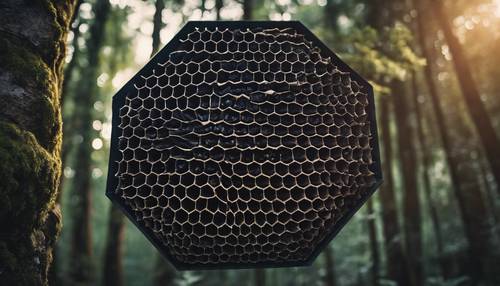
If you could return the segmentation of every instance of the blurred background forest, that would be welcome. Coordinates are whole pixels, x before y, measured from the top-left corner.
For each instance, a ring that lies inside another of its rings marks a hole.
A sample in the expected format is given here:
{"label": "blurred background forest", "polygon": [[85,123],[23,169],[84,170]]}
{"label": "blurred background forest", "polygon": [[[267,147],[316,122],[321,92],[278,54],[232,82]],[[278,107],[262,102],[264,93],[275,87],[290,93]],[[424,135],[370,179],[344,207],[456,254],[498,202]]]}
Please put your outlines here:
{"label": "blurred background forest", "polygon": [[[500,135],[500,0],[278,0],[80,0],[68,40],[69,45],[62,96],[64,125],[62,191],[58,199],[63,211],[63,228],[56,250],[50,283],[54,285],[326,285],[499,285],[500,255]],[[170,40],[187,20],[300,20],[345,61],[371,82],[375,88],[385,183],[330,244],[311,267],[284,269],[176,272],[158,253],[141,233],[113,207],[104,195],[108,160],[112,95],[124,84],[165,44]]]}

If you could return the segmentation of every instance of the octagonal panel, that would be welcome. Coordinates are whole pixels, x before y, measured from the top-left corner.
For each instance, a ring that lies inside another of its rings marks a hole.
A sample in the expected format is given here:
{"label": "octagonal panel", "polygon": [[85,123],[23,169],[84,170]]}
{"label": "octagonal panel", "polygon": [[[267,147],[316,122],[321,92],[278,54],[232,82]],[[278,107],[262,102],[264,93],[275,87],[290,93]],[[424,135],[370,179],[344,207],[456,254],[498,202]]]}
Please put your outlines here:
{"label": "octagonal panel", "polygon": [[381,177],[372,87],[342,61],[299,22],[188,22],[172,40],[113,97],[113,124],[107,191],[108,196],[167,258],[179,269],[205,269],[294,266],[310,264],[321,251],[381,183]]}

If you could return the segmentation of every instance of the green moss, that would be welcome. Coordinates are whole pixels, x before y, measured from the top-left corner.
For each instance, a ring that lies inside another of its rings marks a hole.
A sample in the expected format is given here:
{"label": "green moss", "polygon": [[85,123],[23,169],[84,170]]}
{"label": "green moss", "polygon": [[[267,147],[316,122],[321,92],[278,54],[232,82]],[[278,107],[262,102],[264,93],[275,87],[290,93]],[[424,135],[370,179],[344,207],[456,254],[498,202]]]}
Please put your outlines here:
{"label": "green moss", "polygon": [[[57,233],[59,227],[48,214],[53,208],[60,171],[60,160],[45,150],[37,141],[32,133],[20,129],[14,124],[0,121],[0,173],[0,200],[2,204],[0,211],[0,269],[0,285],[37,285],[43,277],[50,253],[47,249],[47,244],[54,239],[53,231]],[[43,231],[47,230],[47,222],[51,223],[50,230],[51,234],[44,235]]]}
{"label": "green moss", "polygon": [[22,44],[14,42],[16,40],[5,38],[0,38],[0,54],[3,54],[0,58],[0,66],[11,74],[15,83],[35,94],[34,99],[36,99],[30,107],[34,115],[39,115],[41,120],[37,126],[36,130],[30,130],[36,137],[41,145],[51,150],[59,143],[56,135],[59,130],[60,121],[59,114],[57,110],[58,96],[58,88],[55,83],[56,81],[52,71],[41,58],[28,49],[24,48]]}
{"label": "green moss", "polygon": [[66,51],[61,49],[65,46],[63,41],[64,41],[65,32],[69,23],[68,15],[68,11],[67,7],[71,5],[66,1],[62,1],[38,0],[33,2],[40,6],[44,12],[47,12],[50,16],[51,21],[50,22],[52,35],[53,40],[46,44],[51,46],[48,46],[41,47],[41,52],[43,53],[43,57],[47,63],[58,63],[58,57]]}
{"label": "green moss", "polygon": [[9,227],[9,221],[16,221],[16,225],[11,225],[12,228],[24,227],[29,229],[39,226],[46,215],[55,195],[57,188],[59,174],[60,162],[39,145],[35,137],[30,132],[22,131],[15,125],[10,123],[0,122],[0,160],[3,164],[0,164],[0,200],[2,204],[0,211],[1,224]]}

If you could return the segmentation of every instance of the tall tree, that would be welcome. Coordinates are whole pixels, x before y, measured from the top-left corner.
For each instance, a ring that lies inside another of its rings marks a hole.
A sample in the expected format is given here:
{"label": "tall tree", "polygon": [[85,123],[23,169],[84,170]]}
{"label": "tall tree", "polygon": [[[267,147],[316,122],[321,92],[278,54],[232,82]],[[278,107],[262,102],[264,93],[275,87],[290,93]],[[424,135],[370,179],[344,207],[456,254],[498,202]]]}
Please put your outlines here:
{"label": "tall tree", "polygon": [[155,12],[153,18],[153,22],[152,43],[152,52],[151,56],[153,56],[159,49],[161,43],[160,38],[160,34],[161,30],[164,26],[164,24],[162,20],[162,14],[165,7],[165,0],[156,0],[155,3]]}
{"label": "tall tree", "polygon": [[368,233],[370,242],[371,262],[372,263],[371,268],[371,285],[375,286],[379,286],[380,266],[380,255],[378,246],[377,231],[376,220],[376,216],[373,205],[373,198],[367,201],[367,219]]}
{"label": "tall tree", "polygon": [[380,124],[382,145],[382,166],[384,177],[384,182],[379,193],[380,202],[382,207],[383,230],[387,265],[387,278],[393,280],[399,285],[410,285],[406,253],[404,252],[403,239],[398,220],[398,216],[394,184],[393,169],[393,151],[390,124],[391,102],[387,95],[382,95],[379,101],[380,116],[379,120]]}
{"label": "tall tree", "polygon": [[327,286],[333,286],[337,285],[336,280],[335,269],[335,265],[332,251],[333,252],[331,247],[327,247],[323,252],[324,257],[325,261],[325,268],[324,285]]}
{"label": "tall tree", "polygon": [[[404,238],[399,224],[395,188],[393,169],[393,150],[390,119],[390,113],[400,106],[392,106],[400,101],[404,101],[403,95],[396,90],[392,90],[392,95],[381,95],[379,99],[379,118],[381,133],[383,159],[382,160],[382,166],[384,177],[384,182],[379,193],[382,212],[383,228],[387,269],[387,278],[393,280],[399,285],[412,285],[412,281],[409,266],[409,259],[405,251]],[[368,12],[366,16],[366,22],[377,30],[382,31],[387,24],[388,17],[392,9],[391,5],[393,4],[391,0],[375,0],[368,5]],[[401,88],[401,83],[394,80],[394,88]],[[407,125],[407,122],[400,122],[398,130]],[[398,141],[403,141],[402,137],[398,135]],[[404,150],[400,150],[401,157],[403,157]],[[397,111],[393,113],[397,116]],[[409,184],[412,180],[407,180]],[[405,197],[409,199],[410,195]]]}
{"label": "tall tree", "polygon": [[399,154],[399,158],[402,175],[404,225],[404,229],[408,262],[408,266],[411,273],[412,285],[421,285],[423,279],[421,227],[421,212],[420,201],[417,188],[415,146],[414,141],[413,126],[409,118],[410,110],[408,100],[408,94],[402,81],[395,80],[391,87],[391,95],[393,102],[396,126],[397,126],[397,138]]}
{"label": "tall tree", "polygon": [[162,258],[164,257],[158,257],[159,261],[156,263],[154,276],[153,277],[153,285],[158,286],[172,286],[176,285],[175,280],[177,276],[177,274],[175,268],[166,260]]}
{"label": "tall tree", "polygon": [[266,284],[266,277],[265,270],[263,269],[255,269],[255,273],[254,277],[255,281],[254,282],[254,286],[265,286]]}
{"label": "tall tree", "polygon": [[0,158],[0,198],[2,205],[0,212],[0,285],[48,285],[48,270],[52,260],[52,250],[60,229],[60,212],[54,203],[58,190],[60,172],[61,124],[60,92],[62,87],[66,40],[76,1],[23,1],[5,0],[0,6]]}
{"label": "tall tree", "polygon": [[80,28],[82,23],[81,19],[78,18],[80,6],[85,2],[82,0],[78,0],[75,5],[75,12],[72,17],[71,22],[71,27],[72,25],[71,31],[73,35],[71,46],[73,49],[72,56],[70,62],[65,66],[64,71],[64,81],[62,85],[61,98],[61,106],[65,105],[64,104],[64,99],[67,98],[68,92],[69,83],[70,83],[75,69],[78,65],[78,58],[80,51],[78,42],[80,39],[81,33]]}
{"label": "tall tree", "polygon": [[254,1],[255,0],[243,0],[242,7],[243,5],[243,20],[251,20],[253,19]]}
{"label": "tall tree", "polygon": [[200,3],[199,9],[201,10],[201,17],[202,19],[206,11],[206,0],[201,0]]}
{"label": "tall tree", "polygon": [[117,207],[113,206],[110,209],[107,238],[105,249],[104,267],[103,276],[103,285],[116,286],[120,286],[124,285],[123,276],[122,254],[124,231],[124,217],[121,211]]}
{"label": "tall tree", "polygon": [[[469,246],[469,259],[468,272],[475,284],[484,278],[483,276],[490,265],[487,261],[491,257],[491,253],[488,249],[491,245],[492,239],[487,217],[487,213],[477,176],[475,172],[467,162],[469,159],[465,157],[463,152],[457,152],[456,150],[460,149],[461,140],[455,140],[451,137],[444,113],[442,105],[434,79],[434,74],[433,65],[434,61],[433,54],[430,47],[427,42],[426,32],[426,19],[423,18],[425,7],[421,1],[414,1],[413,3],[417,9],[418,13],[417,20],[417,37],[423,56],[427,60],[427,64],[424,69],[424,74],[432,104],[433,111],[441,142],[449,169],[453,190],[459,206],[461,218],[464,226],[466,236]],[[467,129],[462,119],[455,118],[454,122],[457,130],[462,132]]]}
{"label": "tall tree", "polygon": [[103,44],[105,25],[111,9],[110,4],[108,0],[97,0],[93,6],[94,18],[89,30],[89,38],[86,45],[87,67],[82,70],[82,79],[75,97],[75,114],[74,129],[79,131],[82,137],[82,141],[76,150],[75,171],[72,188],[73,193],[72,220],[71,266],[71,278],[75,284],[80,283],[84,284],[91,283],[93,274],[92,263],[92,242],[91,219],[91,171],[92,159],[91,161],[92,148],[91,144],[94,134],[92,127],[93,113],[93,105],[96,98],[97,90],[96,81],[98,76],[99,56]]}
{"label": "tall tree", "polygon": [[214,9],[215,7],[216,16],[216,20],[221,20],[221,14],[220,14],[222,9],[224,5],[224,1],[222,0],[215,0],[215,5]]}
{"label": "tall tree", "polygon": [[426,135],[423,126],[424,115],[421,109],[419,98],[418,80],[415,72],[412,72],[412,80],[413,102],[415,108],[417,136],[420,147],[420,161],[421,166],[420,170],[423,182],[423,187],[425,201],[429,209],[429,214],[436,244],[437,256],[441,268],[441,272],[446,279],[448,276],[447,270],[449,268],[446,264],[446,260],[444,256],[444,250],[441,226],[438,214],[438,210],[432,196],[431,190],[432,190],[430,175],[431,161],[431,152],[426,140]]}
{"label": "tall tree", "polygon": [[[397,131],[396,136],[398,147],[398,154],[401,173],[401,179],[404,229],[404,236],[407,258],[409,278],[412,286],[421,285],[423,277],[422,252],[422,245],[421,206],[417,187],[416,162],[415,154],[416,148],[411,113],[412,113],[407,86],[404,81],[399,76],[393,78],[388,85],[393,103],[394,119]],[[387,10],[387,15],[390,16],[377,21],[376,29],[383,32],[387,25],[403,25],[398,23],[404,16],[404,11],[405,3],[391,0],[387,1],[382,0],[379,4],[383,7],[382,11]],[[399,54],[400,45],[398,41],[387,44],[382,44],[381,51],[389,56],[395,51]]]}
{"label": "tall tree", "polygon": [[[462,46],[453,31],[450,20],[442,0],[433,0],[429,1],[431,10],[435,13],[435,16],[441,28],[453,58],[453,61],[459,84],[471,118],[476,127],[477,134],[478,133],[490,164],[492,172],[495,178],[497,186],[500,186],[500,144],[500,139],[497,135],[487,111],[482,101],[475,81],[473,77],[469,63],[463,50]],[[500,192],[500,187],[498,187],[498,191]]]}

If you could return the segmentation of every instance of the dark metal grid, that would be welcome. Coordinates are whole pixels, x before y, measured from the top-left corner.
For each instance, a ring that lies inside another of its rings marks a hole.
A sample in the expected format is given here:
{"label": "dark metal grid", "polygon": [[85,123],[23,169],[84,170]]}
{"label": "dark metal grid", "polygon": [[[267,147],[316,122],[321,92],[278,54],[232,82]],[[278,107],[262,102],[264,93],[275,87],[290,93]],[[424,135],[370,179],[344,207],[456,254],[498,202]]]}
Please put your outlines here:
{"label": "dark metal grid", "polygon": [[[343,62],[313,34],[299,22],[295,21],[283,22],[260,22],[256,21],[240,22],[225,21],[221,22],[207,22],[193,21],[187,23],[175,37],[140,70],[113,98],[113,110],[111,146],[106,195],[110,198],[145,235],[158,250],[179,270],[196,269],[246,268],[267,267],[286,267],[310,265],[321,252],[377,188],[382,182],[378,141],[373,93],[372,87],[360,76]],[[284,29],[291,28],[299,34],[303,34],[306,40],[312,42],[314,46],[320,48],[322,57],[329,57],[339,70],[349,72],[351,79],[359,83],[368,95],[368,119],[370,123],[371,133],[370,145],[372,149],[373,164],[369,167],[375,176],[376,181],[361,200],[338,220],[331,231],[317,246],[308,258],[302,261],[271,263],[255,263],[193,264],[180,262],[171,255],[163,244],[156,237],[152,231],[134,218],[133,211],[115,192],[118,185],[118,179],[115,175],[117,171],[117,162],[120,158],[118,146],[118,138],[121,131],[119,127],[120,121],[119,110],[125,103],[125,99],[128,93],[134,90],[133,82],[135,78],[146,72],[150,71],[159,63],[167,61],[170,53],[175,50],[181,39],[185,38],[194,28],[221,29],[251,29],[255,28],[268,29]]]}

